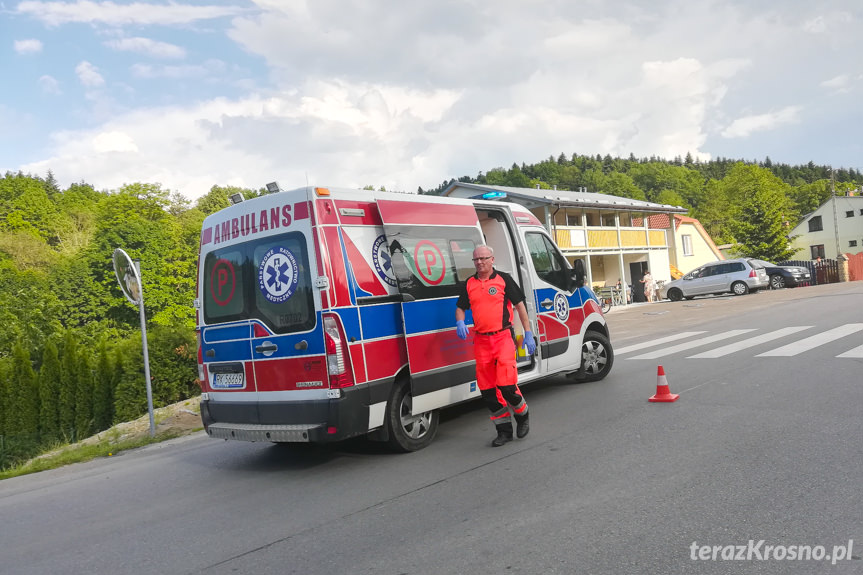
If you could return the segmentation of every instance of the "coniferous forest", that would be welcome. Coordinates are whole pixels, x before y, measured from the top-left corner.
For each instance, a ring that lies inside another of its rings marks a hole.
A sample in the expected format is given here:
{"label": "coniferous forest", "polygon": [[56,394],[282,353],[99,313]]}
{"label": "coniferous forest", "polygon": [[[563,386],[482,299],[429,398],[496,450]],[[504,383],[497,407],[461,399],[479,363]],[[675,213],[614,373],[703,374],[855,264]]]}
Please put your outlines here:
{"label": "coniferous forest", "polygon": [[[61,190],[51,172],[45,175],[6,173],[0,180],[0,469],[17,463],[52,445],[80,439],[146,413],[147,405],[138,311],[121,293],[112,268],[112,250],[120,247],[140,263],[147,320],[148,340],[154,407],[159,407],[194,396],[200,391],[197,380],[194,297],[200,227],[205,216],[231,204],[228,197],[239,190],[248,199],[266,191],[215,186],[195,203],[155,183],[132,183],[115,190],[98,190],[83,181]],[[746,254],[779,261],[788,255],[788,229],[830,197],[832,188],[838,193],[863,187],[863,173],[808,164],[803,166],[723,159],[700,162],[690,157],[665,159],[561,154],[538,163],[491,169],[458,181],[504,186],[579,189],[688,208],[718,243],[739,243]],[[419,193],[439,194],[452,182],[446,181],[436,188]]]}

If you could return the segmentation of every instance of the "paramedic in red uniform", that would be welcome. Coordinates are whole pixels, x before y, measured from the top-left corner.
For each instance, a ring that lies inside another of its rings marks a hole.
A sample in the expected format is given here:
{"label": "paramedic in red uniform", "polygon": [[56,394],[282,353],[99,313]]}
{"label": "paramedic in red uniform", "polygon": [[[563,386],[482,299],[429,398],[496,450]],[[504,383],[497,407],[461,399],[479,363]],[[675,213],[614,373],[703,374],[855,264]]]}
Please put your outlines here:
{"label": "paramedic in red uniform", "polygon": [[524,340],[528,353],[532,356],[535,351],[535,342],[532,332],[527,330],[530,326],[528,314],[524,302],[524,293],[509,274],[495,270],[493,251],[489,246],[478,246],[473,253],[473,261],[477,272],[461,285],[455,313],[458,337],[464,340],[468,337],[468,329],[465,324],[465,312],[471,308],[473,316],[477,382],[482,396],[491,413],[491,420],[495,425],[498,435],[491,443],[495,448],[513,440],[513,428],[510,416],[510,407],[517,423],[516,435],[519,439],[525,437],[529,430],[528,407],[517,385],[516,353],[512,325],[513,305],[525,329]]}

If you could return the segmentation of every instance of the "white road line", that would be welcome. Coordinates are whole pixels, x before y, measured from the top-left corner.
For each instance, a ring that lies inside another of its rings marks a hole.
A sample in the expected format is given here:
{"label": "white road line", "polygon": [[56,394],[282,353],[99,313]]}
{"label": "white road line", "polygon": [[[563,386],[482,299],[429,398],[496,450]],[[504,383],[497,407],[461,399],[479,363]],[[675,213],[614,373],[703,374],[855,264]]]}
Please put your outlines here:
{"label": "white road line", "polygon": [[863,345],[861,345],[835,357],[842,358],[863,358]]}
{"label": "white road line", "polygon": [[628,360],[639,359],[652,359],[668,355],[709,344],[718,341],[744,334],[756,330],[754,329],[748,329],[732,330],[715,335],[688,342],[660,350],[637,356],[628,358]]}
{"label": "white road line", "polygon": [[717,358],[764,343],[813,327],[811,326],[793,326],[780,329],[772,332],[747,339],[702,353],[690,356],[687,358]]}
{"label": "white road line", "polygon": [[838,327],[772,350],[755,356],[756,357],[790,357],[841,338],[846,337],[859,331],[863,331],[863,323],[852,323],[843,325]]}
{"label": "white road line", "polygon": [[670,336],[637,344],[614,350],[615,355],[618,356],[630,352],[662,344],[700,334],[705,333],[704,331],[694,331],[690,332],[683,332]]}

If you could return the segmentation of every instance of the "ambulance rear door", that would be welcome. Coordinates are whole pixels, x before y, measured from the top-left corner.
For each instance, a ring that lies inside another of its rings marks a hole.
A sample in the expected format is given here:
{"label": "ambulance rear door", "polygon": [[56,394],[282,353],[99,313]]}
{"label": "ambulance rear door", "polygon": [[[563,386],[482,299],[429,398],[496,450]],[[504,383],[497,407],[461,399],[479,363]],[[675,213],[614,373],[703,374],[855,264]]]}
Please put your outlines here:
{"label": "ambulance rear door", "polygon": [[304,190],[274,194],[243,203],[216,216],[202,266],[203,331],[203,358],[210,375],[208,384],[212,411],[227,402],[246,404],[246,410],[233,409],[231,416],[236,422],[270,424],[282,423],[283,402],[325,398],[329,388],[319,290],[313,286],[315,254],[308,201]]}
{"label": "ambulance rear door", "polygon": [[[465,342],[456,337],[455,312],[459,283],[475,273],[472,258],[474,248],[484,243],[475,207],[467,201],[431,202],[419,199],[379,199],[378,206],[388,243],[393,268],[402,300],[401,304],[410,371],[414,413],[436,409],[468,398],[473,390],[467,385],[476,380],[472,336]],[[472,325],[472,317],[469,311],[465,322]]]}

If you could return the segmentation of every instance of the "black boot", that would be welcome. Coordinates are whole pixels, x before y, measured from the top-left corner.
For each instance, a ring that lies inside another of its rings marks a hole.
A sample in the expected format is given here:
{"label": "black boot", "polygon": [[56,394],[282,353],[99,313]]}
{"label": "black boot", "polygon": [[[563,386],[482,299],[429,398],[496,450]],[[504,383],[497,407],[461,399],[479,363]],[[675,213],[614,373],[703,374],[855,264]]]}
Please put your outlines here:
{"label": "black boot", "polygon": [[516,436],[520,439],[524,438],[529,432],[529,415],[530,414],[526,413],[522,416],[516,415],[515,417],[517,426],[516,427]]}
{"label": "black boot", "polygon": [[513,440],[513,431],[511,422],[506,424],[498,425],[497,428],[498,435],[492,442],[492,447],[498,447],[503,445]]}

